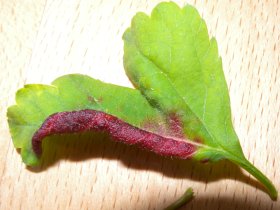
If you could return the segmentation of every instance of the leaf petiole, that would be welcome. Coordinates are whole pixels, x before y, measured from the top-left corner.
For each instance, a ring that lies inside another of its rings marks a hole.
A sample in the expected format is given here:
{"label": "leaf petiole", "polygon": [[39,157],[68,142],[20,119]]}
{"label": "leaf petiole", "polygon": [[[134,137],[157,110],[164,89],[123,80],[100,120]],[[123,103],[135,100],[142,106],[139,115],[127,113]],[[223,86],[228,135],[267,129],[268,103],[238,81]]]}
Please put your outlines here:
{"label": "leaf petiole", "polygon": [[174,210],[179,208],[183,206],[187,203],[194,197],[193,194],[193,190],[192,188],[188,188],[184,194],[177,200],[173,203],[164,209],[165,210]]}
{"label": "leaf petiole", "polygon": [[272,200],[277,200],[278,194],[278,193],[275,187],[271,181],[258,169],[251,163],[246,159],[239,159],[235,157],[231,156],[228,157],[228,159],[242,167],[244,169],[252,175],[259,181],[264,185],[267,190],[268,193]]}

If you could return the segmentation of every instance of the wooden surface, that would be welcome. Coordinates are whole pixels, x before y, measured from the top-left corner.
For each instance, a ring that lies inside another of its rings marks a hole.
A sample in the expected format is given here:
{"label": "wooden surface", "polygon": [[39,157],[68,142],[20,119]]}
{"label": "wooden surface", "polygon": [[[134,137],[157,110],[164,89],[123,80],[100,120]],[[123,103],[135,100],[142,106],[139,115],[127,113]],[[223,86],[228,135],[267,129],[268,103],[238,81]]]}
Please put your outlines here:
{"label": "wooden surface", "polygon": [[[21,161],[21,157],[13,147],[6,120],[6,108],[14,103],[15,91],[27,83],[49,83],[60,75],[76,72],[87,74],[104,81],[127,86],[131,86],[124,73],[122,64],[123,46],[121,38],[123,31],[129,26],[130,20],[137,10],[148,12],[160,1],[104,0],[95,1],[89,0],[0,0],[0,112],[1,122],[0,131],[1,135],[0,146],[0,209],[161,209],[179,197],[187,187],[192,186],[197,196],[185,209],[252,209],[257,210],[280,209],[280,201],[272,202],[256,181],[237,167],[225,161],[214,164],[203,164],[186,161],[171,160],[162,158],[135,148],[113,143],[104,136],[79,136],[56,139],[55,147],[47,151],[49,158],[45,159],[41,168],[28,170]],[[190,1],[205,18],[211,35],[216,36],[230,92],[234,125],[238,134],[246,157],[268,176],[280,191],[279,169],[280,107],[280,1],[234,1]],[[178,1],[179,5],[184,5],[184,1]]]}

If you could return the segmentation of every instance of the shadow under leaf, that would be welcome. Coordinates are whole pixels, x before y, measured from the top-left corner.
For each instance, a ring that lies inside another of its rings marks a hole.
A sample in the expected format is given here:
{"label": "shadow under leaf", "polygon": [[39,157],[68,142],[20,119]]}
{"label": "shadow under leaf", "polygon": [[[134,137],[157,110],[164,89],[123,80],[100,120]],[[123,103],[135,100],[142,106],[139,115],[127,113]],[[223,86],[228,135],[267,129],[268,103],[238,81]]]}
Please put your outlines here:
{"label": "shadow under leaf", "polygon": [[78,134],[71,134],[52,136],[44,139],[42,144],[43,150],[41,166],[34,168],[28,167],[29,170],[38,173],[43,171],[50,167],[54,166],[60,160],[76,161],[75,162],[98,158],[120,160],[126,167],[138,170],[147,170],[159,172],[166,176],[174,178],[185,178],[206,183],[216,181],[222,179],[230,179],[237,180],[257,188],[265,192],[265,188],[257,181],[244,174],[238,166],[226,160],[224,160],[214,163],[202,163],[192,160],[184,160],[168,158],[160,156],[148,151],[139,148],[112,141],[108,135],[103,133],[91,133]]}

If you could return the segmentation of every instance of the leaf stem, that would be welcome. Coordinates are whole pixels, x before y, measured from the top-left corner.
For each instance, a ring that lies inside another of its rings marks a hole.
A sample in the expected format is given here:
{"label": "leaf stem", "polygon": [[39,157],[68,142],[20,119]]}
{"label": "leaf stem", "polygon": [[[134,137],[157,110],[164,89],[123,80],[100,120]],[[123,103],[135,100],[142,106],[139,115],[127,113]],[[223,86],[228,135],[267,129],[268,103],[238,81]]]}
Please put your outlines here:
{"label": "leaf stem", "polygon": [[235,163],[239,165],[248,172],[252,175],[259,181],[262,183],[267,190],[272,200],[277,200],[278,194],[278,193],[275,187],[271,181],[258,169],[251,163],[246,159],[242,159],[242,160],[236,157],[234,157],[230,155],[230,157],[228,157],[228,159]]}
{"label": "leaf stem", "polygon": [[175,210],[181,207],[190,201],[193,197],[193,192],[192,188],[188,188],[184,194],[177,200],[166,208],[163,210]]}

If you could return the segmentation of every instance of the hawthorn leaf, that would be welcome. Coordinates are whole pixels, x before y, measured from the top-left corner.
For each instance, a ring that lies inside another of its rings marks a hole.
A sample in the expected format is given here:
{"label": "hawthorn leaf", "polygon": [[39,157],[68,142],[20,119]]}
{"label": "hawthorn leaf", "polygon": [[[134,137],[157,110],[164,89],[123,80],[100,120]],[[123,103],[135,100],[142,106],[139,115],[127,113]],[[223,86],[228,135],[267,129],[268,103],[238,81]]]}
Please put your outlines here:
{"label": "hawthorn leaf", "polygon": [[104,83],[84,75],[74,74],[60,77],[53,82],[51,86],[38,84],[26,85],[16,93],[16,105],[9,107],[7,113],[9,126],[14,146],[21,149],[21,155],[24,163],[32,166],[40,164],[40,158],[34,151],[32,147],[32,138],[35,133],[49,116],[55,113],[77,110],[84,110],[86,109],[102,111],[115,116],[136,127],[140,127],[146,130],[153,131],[166,128],[164,124],[165,118],[159,111],[151,107],[144,97],[136,90],[130,88],[122,87],[110,84]]}
{"label": "hawthorn leaf", "polygon": [[195,9],[188,5],[181,10],[175,3],[160,3],[153,11],[151,17],[139,12],[133,19],[131,27],[124,33],[124,65],[128,76],[138,90],[107,84],[83,75],[66,75],[54,81],[51,86],[45,85],[27,85],[16,93],[16,105],[9,107],[7,115],[13,142],[16,148],[20,148],[23,161],[28,165],[36,165],[40,163],[41,143],[45,137],[56,134],[71,133],[87,131],[106,131],[116,140],[129,144],[134,144],[162,155],[188,158],[192,156],[198,160],[206,160],[217,161],[221,159],[228,159],[244,168],[253,175],[265,185],[272,198],[277,198],[277,191],[268,178],[264,175],[245,158],[232,124],[229,98],[227,86],[223,73],[221,59],[218,54],[217,44],[214,38],[209,39],[206,24]]}
{"label": "hawthorn leaf", "polygon": [[124,67],[129,78],[136,88],[140,90],[150,103],[154,107],[167,116],[171,115],[175,115],[182,125],[183,133],[183,139],[190,140],[199,144],[198,150],[193,157],[198,160],[204,160],[217,161],[221,159],[227,159],[241,166],[261,182],[267,189],[271,197],[275,199],[277,196],[277,192],[275,188],[268,178],[263,174],[245,158],[237,136],[233,127],[231,116],[230,101],[227,86],[222,67],[222,61],[218,53],[217,43],[214,37],[210,39],[205,22],[194,7],[187,5],[181,9],[175,3],[169,2],[163,2],[156,6],[153,10],[150,16],[140,12],[133,17],[130,28],[127,29],[123,36],[124,44]]}

